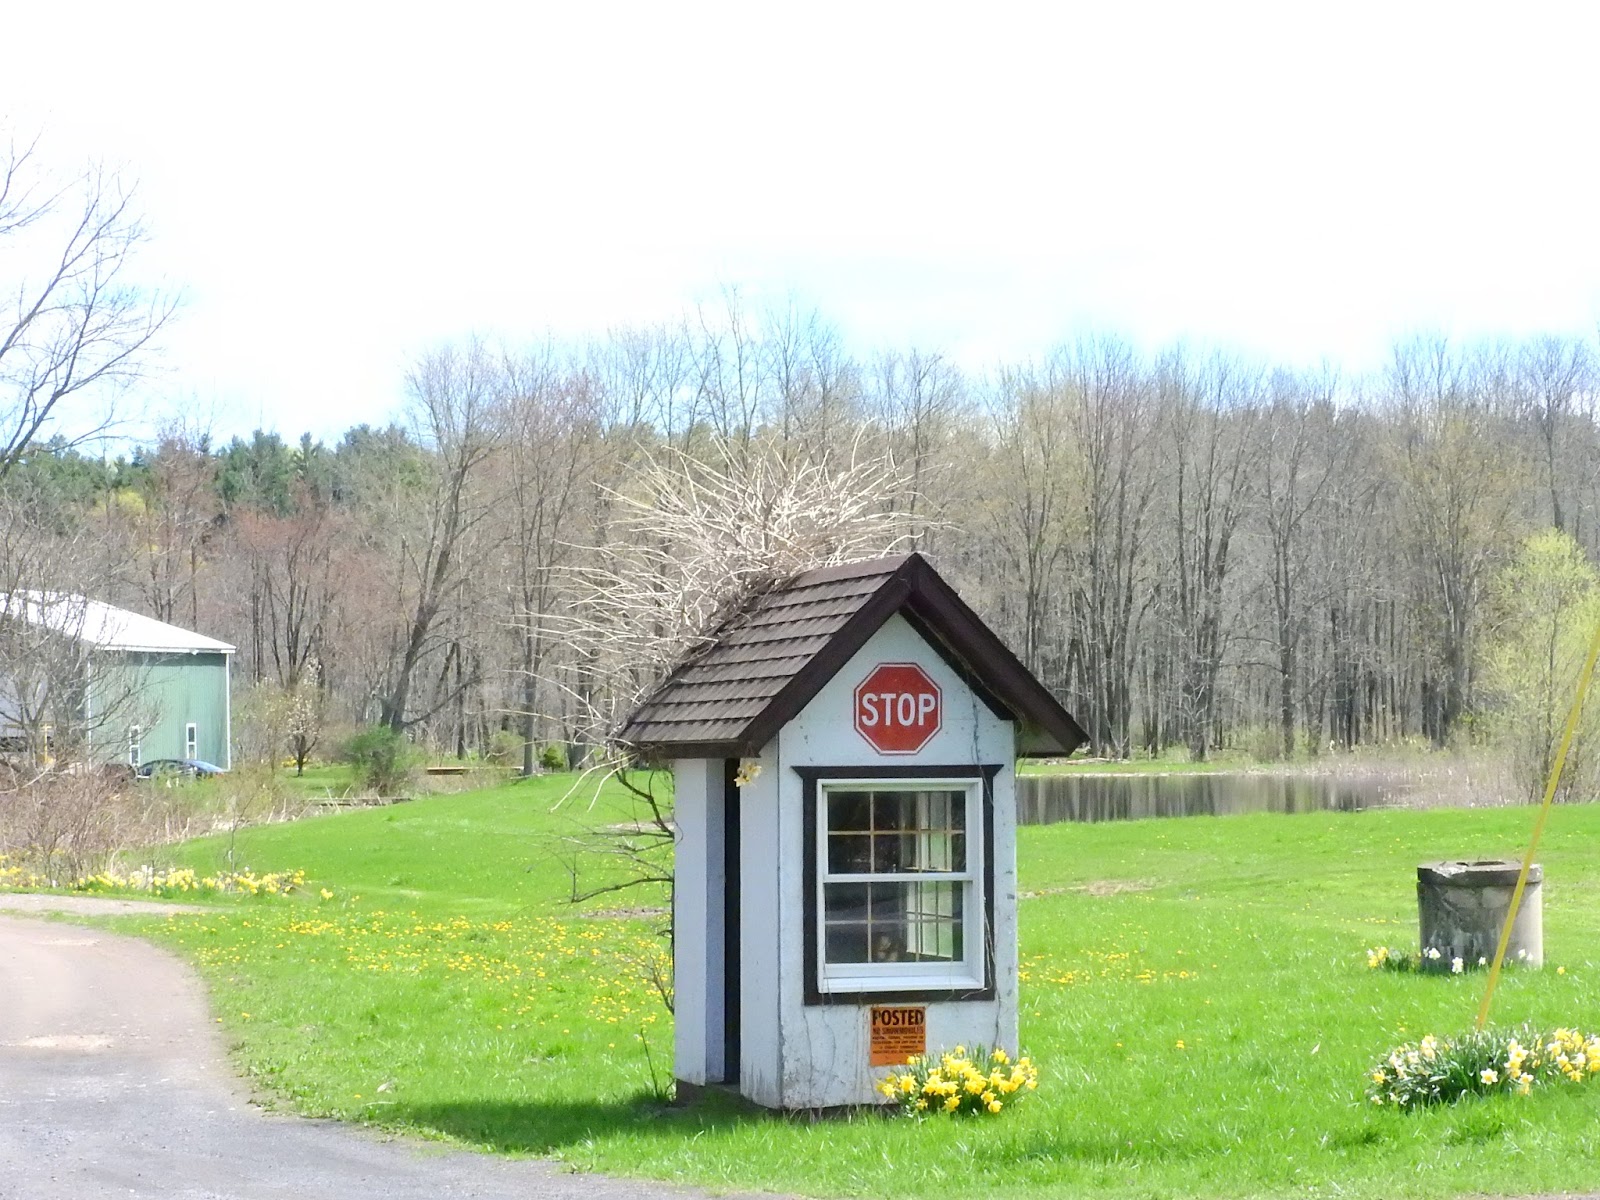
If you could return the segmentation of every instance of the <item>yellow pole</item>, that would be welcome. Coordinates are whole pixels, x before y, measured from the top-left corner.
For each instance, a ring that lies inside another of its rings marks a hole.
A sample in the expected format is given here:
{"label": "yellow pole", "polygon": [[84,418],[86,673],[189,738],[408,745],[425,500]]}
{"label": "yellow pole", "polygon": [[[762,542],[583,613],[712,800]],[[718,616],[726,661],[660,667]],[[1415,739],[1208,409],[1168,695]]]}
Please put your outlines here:
{"label": "yellow pole", "polygon": [[1546,784],[1542,806],[1515,886],[1490,970],[1485,992],[1476,1017],[1476,1028],[1482,1030],[1486,1025],[1494,993],[1498,984],[1514,921],[1517,915],[1532,864],[1553,803],[1568,752],[1580,720],[1585,700],[1600,653],[1600,624],[1597,624],[1579,679],[1560,745]]}

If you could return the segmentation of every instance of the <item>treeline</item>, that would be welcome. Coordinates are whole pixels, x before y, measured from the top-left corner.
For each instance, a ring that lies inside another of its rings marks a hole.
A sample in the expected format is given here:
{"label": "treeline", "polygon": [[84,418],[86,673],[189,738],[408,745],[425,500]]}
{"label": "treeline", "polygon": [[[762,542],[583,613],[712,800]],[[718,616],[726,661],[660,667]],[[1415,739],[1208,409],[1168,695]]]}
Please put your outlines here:
{"label": "treeline", "polygon": [[853,357],[826,323],[790,311],[751,317],[732,304],[714,318],[514,353],[476,343],[430,353],[411,371],[406,417],[390,428],[355,427],[334,445],[261,433],[223,445],[176,428],[136,455],[109,463],[58,445],[33,446],[2,481],[8,524],[51,552],[11,555],[5,585],[80,589],[237,643],[236,689],[267,698],[313,690],[331,723],[384,723],[451,752],[596,743],[605,733],[587,646],[563,637],[560,618],[589,595],[582,572],[610,543],[643,536],[624,503],[641,472],[665,453],[735,472],[879,460],[894,466],[874,504],[893,515],[900,546],[924,551],[1091,731],[1095,753],[1115,756],[1185,745],[1196,759],[1229,744],[1270,756],[1418,737],[1440,744],[1471,734],[1485,640],[1497,620],[1492,581],[1532,533],[1555,526],[1593,554],[1600,545],[1600,447],[1594,346],[1559,337],[1468,345],[1423,338],[1395,346],[1384,370],[1362,378],[1300,371],[1184,347],[1149,355],[1113,339],[1085,339],[978,380],[923,351]]}

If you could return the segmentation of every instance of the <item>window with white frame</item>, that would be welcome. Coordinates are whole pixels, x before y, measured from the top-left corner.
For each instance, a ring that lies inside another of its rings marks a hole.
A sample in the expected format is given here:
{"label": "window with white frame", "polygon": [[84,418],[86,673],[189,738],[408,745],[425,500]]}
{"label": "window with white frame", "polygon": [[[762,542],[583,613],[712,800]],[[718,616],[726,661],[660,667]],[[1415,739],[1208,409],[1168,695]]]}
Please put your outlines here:
{"label": "window with white frame", "polygon": [[983,782],[980,778],[854,779],[821,779],[816,788],[816,876],[814,928],[818,993],[982,989],[985,985],[985,935]]}
{"label": "window with white frame", "polygon": [[130,766],[136,769],[141,765],[141,742],[142,738],[141,727],[136,724],[129,727],[128,740],[128,762]]}
{"label": "window with white frame", "polygon": [[185,758],[191,760],[198,758],[198,746],[197,723],[190,722],[185,725]]}

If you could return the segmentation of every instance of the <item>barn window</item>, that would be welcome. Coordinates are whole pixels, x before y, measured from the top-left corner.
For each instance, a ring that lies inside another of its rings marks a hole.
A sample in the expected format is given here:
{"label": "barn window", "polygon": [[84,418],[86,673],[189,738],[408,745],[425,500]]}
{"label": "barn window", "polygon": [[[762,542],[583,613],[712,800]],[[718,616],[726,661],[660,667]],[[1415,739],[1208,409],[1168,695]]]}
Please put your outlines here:
{"label": "barn window", "polygon": [[198,746],[197,723],[190,722],[185,725],[185,758],[192,760],[198,758]]}
{"label": "barn window", "polygon": [[815,964],[815,990],[817,994],[912,990],[976,990],[985,987],[987,938],[985,781],[981,778],[840,778],[816,779],[812,799],[814,886],[808,923]]}
{"label": "barn window", "polygon": [[140,725],[134,724],[129,727],[128,740],[128,762],[130,766],[136,769],[141,765],[141,746],[142,734]]}

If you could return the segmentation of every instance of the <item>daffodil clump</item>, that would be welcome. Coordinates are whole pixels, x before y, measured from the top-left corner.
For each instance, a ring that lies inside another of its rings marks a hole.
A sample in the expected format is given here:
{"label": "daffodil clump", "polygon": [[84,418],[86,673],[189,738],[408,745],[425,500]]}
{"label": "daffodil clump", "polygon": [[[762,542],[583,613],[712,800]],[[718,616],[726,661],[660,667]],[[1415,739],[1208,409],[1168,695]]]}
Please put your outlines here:
{"label": "daffodil clump", "polygon": [[936,1113],[955,1114],[996,1115],[1037,1087],[1038,1071],[1027,1056],[1013,1059],[1004,1050],[975,1047],[971,1052],[959,1045],[947,1053],[910,1058],[904,1069],[890,1074],[878,1086],[879,1091],[909,1114],[920,1116]]}
{"label": "daffodil clump", "polygon": [[1600,1036],[1562,1027],[1546,1034],[1524,1027],[1514,1031],[1474,1031],[1454,1039],[1439,1039],[1429,1034],[1417,1043],[1398,1047],[1370,1071],[1367,1095],[1372,1104],[1409,1110],[1428,1105],[1454,1102],[1466,1095],[1486,1095],[1504,1091],[1526,1097],[1537,1083],[1580,1083],[1600,1077]]}
{"label": "daffodil clump", "polygon": [[[1391,949],[1385,945],[1366,950],[1368,969],[1385,970],[1407,973],[1443,973],[1462,974],[1468,971],[1487,968],[1490,960],[1485,956],[1480,956],[1474,960],[1449,955],[1435,947],[1424,948],[1417,954]],[[1504,966],[1521,965],[1528,955],[1524,948],[1506,959]]]}
{"label": "daffodil clump", "polygon": [[0,889],[9,888],[28,889],[46,885],[46,879],[16,860],[0,853]]}
{"label": "daffodil clump", "polygon": [[223,872],[202,877],[188,867],[159,871],[146,867],[128,874],[106,871],[78,878],[69,885],[71,890],[80,892],[131,891],[169,897],[191,894],[222,894],[248,896],[275,896],[289,894],[304,885],[304,870],[257,875],[251,872]]}

